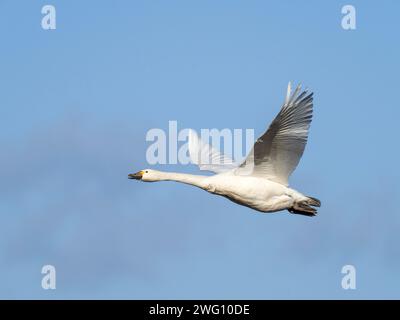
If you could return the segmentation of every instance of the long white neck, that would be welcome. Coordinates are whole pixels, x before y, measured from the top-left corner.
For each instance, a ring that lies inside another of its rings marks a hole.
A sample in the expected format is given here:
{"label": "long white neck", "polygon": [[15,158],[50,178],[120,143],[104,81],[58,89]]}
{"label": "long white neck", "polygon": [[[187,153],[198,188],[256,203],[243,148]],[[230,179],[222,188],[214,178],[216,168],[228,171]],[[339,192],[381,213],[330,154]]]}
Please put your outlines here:
{"label": "long white neck", "polygon": [[158,181],[174,181],[196,186],[203,189],[207,186],[204,182],[204,181],[207,177],[208,176],[203,176],[188,174],[179,173],[171,172],[158,172]]}

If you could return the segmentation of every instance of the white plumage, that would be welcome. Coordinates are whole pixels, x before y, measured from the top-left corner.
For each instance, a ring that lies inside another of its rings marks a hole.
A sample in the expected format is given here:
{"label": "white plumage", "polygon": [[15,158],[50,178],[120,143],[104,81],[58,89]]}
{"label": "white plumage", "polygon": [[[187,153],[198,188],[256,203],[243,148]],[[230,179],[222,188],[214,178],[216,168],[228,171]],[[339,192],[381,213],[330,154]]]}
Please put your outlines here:
{"label": "white plumage", "polygon": [[313,106],[313,94],[306,91],[301,92],[300,84],[291,94],[291,84],[289,83],[285,100],[282,108],[265,133],[257,139],[246,159],[239,165],[227,156],[202,141],[192,129],[189,135],[189,151],[192,162],[198,165],[200,169],[216,172],[214,176],[204,176],[164,172],[148,169],[129,175],[130,178],[149,182],[171,180],[197,186],[211,193],[223,196],[237,203],[262,212],[273,212],[286,209],[290,212],[311,216],[317,213],[315,207],[320,207],[320,201],[314,198],[306,196],[295,190],[288,187],[288,178],[296,167],[304,151],[312,118]]}

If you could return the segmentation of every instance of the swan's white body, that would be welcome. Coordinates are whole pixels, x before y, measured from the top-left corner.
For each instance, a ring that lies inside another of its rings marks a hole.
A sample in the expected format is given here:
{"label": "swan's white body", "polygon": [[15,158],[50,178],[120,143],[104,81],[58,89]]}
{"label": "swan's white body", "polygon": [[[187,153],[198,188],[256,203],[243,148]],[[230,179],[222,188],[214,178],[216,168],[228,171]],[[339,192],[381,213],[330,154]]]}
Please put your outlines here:
{"label": "swan's white body", "polygon": [[305,197],[298,193],[298,192],[283,185],[266,179],[248,176],[238,176],[231,174],[219,174],[205,179],[206,189],[208,192],[224,196],[236,203],[247,206],[253,209],[263,212],[273,212],[283,210],[292,207],[295,200],[302,198],[305,199]]}
{"label": "swan's white body", "polygon": [[189,139],[189,150],[192,162],[196,164],[203,170],[220,172],[212,176],[205,176],[158,171],[147,169],[128,176],[132,178],[148,182],[163,181],[175,181],[195,186],[214,194],[223,196],[234,202],[262,212],[273,212],[286,209],[293,213],[311,216],[315,215],[317,211],[312,206],[320,206],[319,200],[306,196],[295,190],[288,187],[288,178],[297,165],[304,150],[308,135],[308,131],[312,116],[312,93],[307,95],[306,90],[300,94],[300,85],[291,96],[290,82],[287,95],[282,109],[269,128],[255,143],[252,150],[243,163],[239,165],[235,165],[232,160],[211,147],[200,140],[192,130]]}

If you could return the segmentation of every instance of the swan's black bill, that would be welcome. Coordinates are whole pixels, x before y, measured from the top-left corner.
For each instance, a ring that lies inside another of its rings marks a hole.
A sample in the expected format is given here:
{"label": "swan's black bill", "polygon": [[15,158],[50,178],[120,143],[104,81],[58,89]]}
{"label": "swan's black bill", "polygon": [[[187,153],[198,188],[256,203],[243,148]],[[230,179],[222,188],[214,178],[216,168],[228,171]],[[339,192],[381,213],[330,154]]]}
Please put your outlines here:
{"label": "swan's black bill", "polygon": [[131,174],[128,175],[129,180],[130,179],[141,180],[143,175],[143,173],[144,172],[140,171],[139,172]]}

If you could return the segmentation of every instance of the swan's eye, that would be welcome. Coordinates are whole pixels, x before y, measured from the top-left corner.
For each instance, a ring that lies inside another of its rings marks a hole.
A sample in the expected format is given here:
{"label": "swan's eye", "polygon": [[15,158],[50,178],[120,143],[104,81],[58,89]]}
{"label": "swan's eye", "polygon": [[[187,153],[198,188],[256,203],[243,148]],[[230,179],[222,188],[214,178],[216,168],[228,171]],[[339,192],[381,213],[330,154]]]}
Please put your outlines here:
{"label": "swan's eye", "polygon": [[145,172],[146,173],[148,173],[147,169]]}

